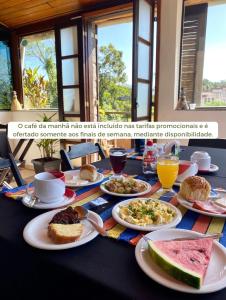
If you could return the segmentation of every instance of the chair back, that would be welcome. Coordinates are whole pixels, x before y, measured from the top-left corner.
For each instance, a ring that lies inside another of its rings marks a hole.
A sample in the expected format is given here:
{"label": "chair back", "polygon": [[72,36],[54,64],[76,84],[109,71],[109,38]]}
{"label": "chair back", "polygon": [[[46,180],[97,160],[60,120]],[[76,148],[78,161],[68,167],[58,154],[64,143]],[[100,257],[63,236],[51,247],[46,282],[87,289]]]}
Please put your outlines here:
{"label": "chair back", "polygon": [[[0,167],[0,171],[7,168],[11,170],[12,174],[13,175],[18,186],[21,186],[25,184],[24,180],[23,180],[14,157],[11,150],[7,135],[7,125],[4,125],[0,124],[0,156],[1,164],[2,168]],[[8,172],[4,171],[4,176],[0,176],[1,180],[0,184],[4,181],[6,176]]]}
{"label": "chair back", "polygon": [[188,145],[189,146],[207,147],[211,148],[215,148],[226,149],[226,139],[190,139]]}
{"label": "chair back", "polygon": [[11,151],[10,147],[8,142],[7,133],[3,131],[0,131],[0,157],[4,158],[8,158],[9,154]]}
{"label": "chair back", "polygon": [[83,143],[75,145],[69,147],[69,151],[67,153],[64,149],[60,150],[60,153],[62,161],[62,169],[65,170],[72,170],[73,168],[73,164],[72,166],[71,160],[74,159],[97,153],[101,157],[99,158],[104,159],[105,157],[105,155],[99,143],[93,143],[89,142],[87,143]]}

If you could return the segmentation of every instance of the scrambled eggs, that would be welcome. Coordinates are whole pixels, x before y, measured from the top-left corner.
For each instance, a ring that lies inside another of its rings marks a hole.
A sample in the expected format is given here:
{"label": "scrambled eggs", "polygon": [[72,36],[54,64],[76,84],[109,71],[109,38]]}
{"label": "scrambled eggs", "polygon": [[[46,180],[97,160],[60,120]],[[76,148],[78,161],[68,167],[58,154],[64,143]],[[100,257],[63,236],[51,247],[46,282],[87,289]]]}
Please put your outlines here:
{"label": "scrambled eggs", "polygon": [[111,192],[112,192],[120,194],[134,194],[145,191],[147,189],[147,185],[145,183],[141,182],[138,181],[132,178],[124,178],[120,179],[113,179],[107,182],[106,181],[105,188]]}
{"label": "scrambled eggs", "polygon": [[150,199],[144,200],[139,199],[132,201],[127,205],[119,207],[119,215],[121,218],[129,223],[137,225],[144,226],[153,224],[156,225],[170,223],[174,218],[176,214],[174,210],[168,205],[158,200],[154,200]]}

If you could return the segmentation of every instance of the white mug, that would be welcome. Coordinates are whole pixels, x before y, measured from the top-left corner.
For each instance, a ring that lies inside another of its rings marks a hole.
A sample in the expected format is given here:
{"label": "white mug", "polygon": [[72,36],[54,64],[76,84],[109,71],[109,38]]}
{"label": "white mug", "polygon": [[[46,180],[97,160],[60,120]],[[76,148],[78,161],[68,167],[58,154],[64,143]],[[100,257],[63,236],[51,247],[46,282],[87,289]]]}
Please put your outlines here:
{"label": "white mug", "polygon": [[197,163],[192,163],[194,162],[184,160],[180,160],[179,163],[179,169],[177,179],[178,182],[182,182],[188,177],[196,175],[198,172],[198,167]]}
{"label": "white mug", "polygon": [[208,171],[210,168],[211,162],[211,158],[207,152],[201,151],[195,151],[191,156],[191,160],[192,162],[196,162],[198,165],[199,172],[200,171]]}
{"label": "white mug", "polygon": [[41,202],[46,203],[50,203],[57,202],[63,200],[65,192],[65,177],[63,172],[58,172],[52,171],[54,172],[46,172],[40,173],[35,175],[34,180],[34,192]]}

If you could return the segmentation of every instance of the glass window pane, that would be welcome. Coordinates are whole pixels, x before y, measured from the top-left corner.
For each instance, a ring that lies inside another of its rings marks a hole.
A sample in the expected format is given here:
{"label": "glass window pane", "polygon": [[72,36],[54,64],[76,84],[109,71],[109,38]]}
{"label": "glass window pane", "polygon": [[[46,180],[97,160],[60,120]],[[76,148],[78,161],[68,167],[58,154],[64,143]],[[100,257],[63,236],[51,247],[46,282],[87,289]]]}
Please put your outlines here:
{"label": "glass window pane", "polygon": [[149,61],[150,57],[149,53],[150,47],[141,42],[139,42],[138,45],[138,78],[149,80],[150,76]]}
{"label": "glass window pane", "polygon": [[79,84],[79,80],[78,63],[78,58],[74,58],[70,59],[63,59],[62,62],[62,77],[63,85],[75,85]]}
{"label": "glass window pane", "polygon": [[137,101],[137,117],[143,117],[148,116],[149,109],[148,104],[149,106],[149,85],[144,83],[138,83]]}
{"label": "glass window pane", "polygon": [[33,109],[58,108],[57,81],[56,60],[55,47],[55,35],[53,29],[52,31],[48,31],[23,37],[20,43],[20,50],[21,66],[23,77],[23,90],[24,104],[27,109]]}
{"label": "glass window pane", "polygon": [[79,90],[78,88],[76,89],[63,89],[63,96],[64,108],[64,112],[75,113],[79,114],[80,112],[80,107],[79,94]]}
{"label": "glass window pane", "polygon": [[62,29],[61,30],[61,52],[62,56],[78,54],[78,49],[77,30],[77,26],[72,26],[74,27],[70,27]]}
{"label": "glass window pane", "polygon": [[0,92],[0,109],[10,109],[12,97],[12,85],[11,72],[11,68],[10,53],[7,41],[0,41]]}
{"label": "glass window pane", "polygon": [[65,116],[64,120],[65,118],[65,121],[70,122],[80,122],[81,121],[79,117],[69,117]]}
{"label": "glass window pane", "polygon": [[146,1],[144,0],[140,0],[139,3],[139,36],[148,41],[150,41],[150,28],[151,20],[152,8],[150,4]]}

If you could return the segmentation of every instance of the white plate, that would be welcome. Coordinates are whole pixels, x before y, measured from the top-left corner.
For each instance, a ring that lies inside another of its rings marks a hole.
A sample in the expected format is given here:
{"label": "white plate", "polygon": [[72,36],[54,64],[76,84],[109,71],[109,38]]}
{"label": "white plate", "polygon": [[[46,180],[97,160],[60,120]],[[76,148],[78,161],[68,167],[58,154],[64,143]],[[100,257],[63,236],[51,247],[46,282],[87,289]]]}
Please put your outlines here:
{"label": "white plate", "polygon": [[[97,172],[97,177],[96,181],[92,182],[85,180],[80,179],[79,176],[80,171],[78,170],[69,170],[71,171],[66,171],[64,172],[65,176],[65,182],[66,186],[71,187],[83,187],[93,185],[99,183],[104,179],[104,175],[101,173]],[[78,182],[76,182],[76,180],[77,178]],[[74,176],[74,180],[73,178]]]}
{"label": "white plate", "polygon": [[201,214],[213,217],[226,218],[226,214],[218,214],[205,211],[203,211],[193,207],[192,204],[193,206],[192,202],[190,202],[185,199],[179,195],[177,193],[177,199],[180,204],[181,205],[186,208],[190,210],[198,213]]}
{"label": "white plate", "polygon": [[[155,263],[151,258],[148,248],[147,242],[143,241],[145,240],[141,238],[136,247],[135,252],[136,259],[139,265],[144,272],[151,278],[160,284],[166,287],[170,288],[174,290],[188,293],[199,294],[209,293],[220,290],[226,287],[226,251],[224,247],[218,242],[214,241],[212,254],[203,285],[200,289],[196,289],[185,284],[175,279],[169,275],[157,265]],[[146,235],[146,237],[150,238],[153,240],[167,240],[176,238],[180,238],[184,237],[189,238],[198,236],[202,236],[202,234],[195,232],[187,230],[179,229],[166,229],[168,230],[155,231]]]}
{"label": "white plate", "polygon": [[29,203],[30,198],[25,195],[22,199],[22,202],[25,206],[36,209],[54,209],[63,207],[72,204],[75,199],[75,192],[70,189],[66,189],[66,192],[62,200],[60,201],[55,202],[51,203],[37,202],[33,205],[31,206]]}
{"label": "white plate", "polygon": [[150,192],[152,187],[151,186],[150,184],[144,181],[138,179],[134,179],[137,181],[145,184],[147,188],[142,192],[141,192],[134,194],[123,194],[112,192],[111,192],[105,188],[105,184],[109,181],[111,180],[106,181],[100,185],[100,189],[105,193],[109,194],[110,195],[122,197],[135,197],[139,196],[144,195]]}
{"label": "white plate", "polygon": [[219,167],[217,165],[213,164],[212,165],[211,163],[210,168],[209,170],[198,170],[199,173],[213,173],[218,171],[219,169]]}
{"label": "white plate", "polygon": [[[133,199],[129,199],[121,202],[114,206],[112,213],[113,218],[120,224],[126,227],[137,230],[144,231],[152,231],[156,230],[169,228],[174,227],[181,221],[182,217],[181,211],[171,204],[161,200],[157,200],[159,201],[166,205],[167,205],[176,212],[176,215],[172,222],[165,224],[155,225],[151,225],[143,226],[132,224],[124,220],[120,217],[119,212],[120,206],[124,206],[129,204],[132,201],[137,201],[138,199]],[[152,198],[139,198],[139,199],[140,200],[145,201]],[[157,199],[152,199],[155,200]]]}
{"label": "white plate", "polygon": [[[36,248],[47,250],[58,250],[67,249],[79,246],[84,244],[90,241],[95,238],[99,233],[96,231],[88,220],[83,220],[80,222],[84,225],[83,228],[83,232],[79,239],[72,243],[59,244],[55,244],[48,236],[48,225],[51,220],[56,213],[61,210],[55,210],[40,215],[29,222],[25,227],[23,232],[23,236],[26,242],[30,245]],[[103,226],[103,222],[99,215],[91,211],[89,211],[88,217],[94,221],[102,227]]]}

